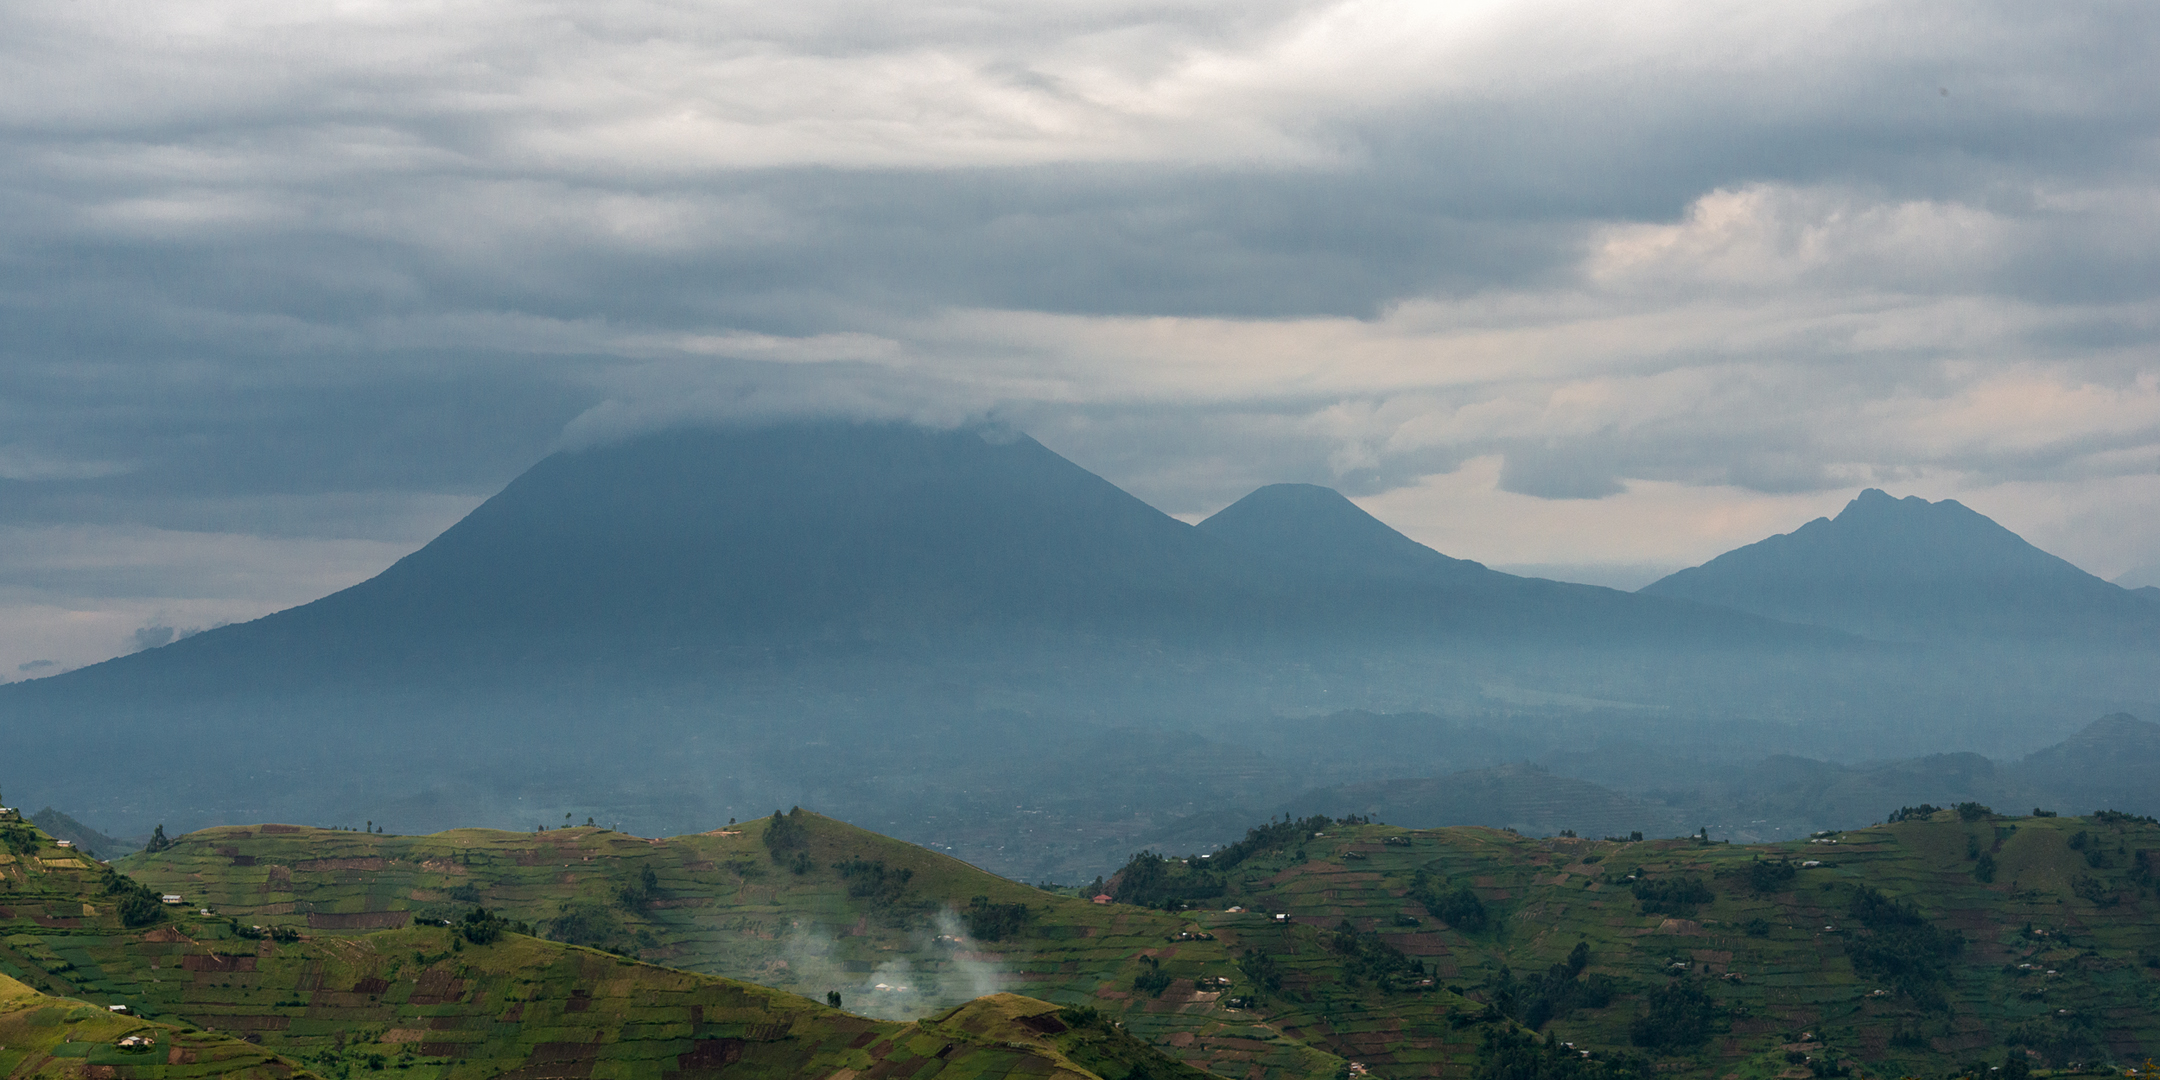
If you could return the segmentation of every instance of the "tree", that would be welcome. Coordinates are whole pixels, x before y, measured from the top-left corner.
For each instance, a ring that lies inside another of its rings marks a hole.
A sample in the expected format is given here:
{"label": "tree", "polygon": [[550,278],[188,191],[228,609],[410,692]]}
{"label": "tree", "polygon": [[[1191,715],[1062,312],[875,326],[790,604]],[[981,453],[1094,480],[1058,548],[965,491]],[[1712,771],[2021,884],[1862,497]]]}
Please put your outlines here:
{"label": "tree", "polygon": [[173,845],[172,841],[168,839],[161,823],[155,828],[152,836],[144,849],[146,853],[158,853],[170,849]]}
{"label": "tree", "polygon": [[842,1007],[842,995],[836,990],[829,990],[826,996],[826,1000],[828,1005],[833,1008],[838,1009]]}

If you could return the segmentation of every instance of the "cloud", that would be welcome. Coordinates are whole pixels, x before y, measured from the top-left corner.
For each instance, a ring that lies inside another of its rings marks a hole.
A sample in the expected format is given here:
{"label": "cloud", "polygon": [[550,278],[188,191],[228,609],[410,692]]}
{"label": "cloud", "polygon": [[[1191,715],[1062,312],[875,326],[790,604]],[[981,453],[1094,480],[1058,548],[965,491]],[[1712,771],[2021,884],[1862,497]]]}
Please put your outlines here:
{"label": "cloud", "polygon": [[[209,537],[370,541],[378,561],[425,538],[414,504],[469,505],[550,450],[687,420],[831,414],[1014,425],[1186,518],[1281,479],[1335,484],[1481,559],[1674,565],[1732,531],[1653,524],[1651,508],[1771,526],[1868,483],[2092,520],[2107,496],[2131,500],[2106,536],[2063,534],[2093,565],[2150,565],[2160,511],[2144,480],[2160,470],[2160,185],[2153,182],[2160,17],[2137,4],[2051,10],[1897,0],[1723,7],[1656,2],[1315,0],[921,4],[481,3],[257,6],[214,0],[111,16],[89,7],[24,8],[0,51],[0,525],[25,528],[151,529]],[[36,611],[85,611],[120,596],[254,604],[324,586],[315,570],[282,558],[202,587],[144,543],[126,590],[58,564],[14,571]],[[131,600],[98,616],[113,650],[149,620],[235,618],[232,610],[156,612]],[[1522,537],[1508,520],[1414,505],[1420,497],[1568,524],[1552,539]]]}

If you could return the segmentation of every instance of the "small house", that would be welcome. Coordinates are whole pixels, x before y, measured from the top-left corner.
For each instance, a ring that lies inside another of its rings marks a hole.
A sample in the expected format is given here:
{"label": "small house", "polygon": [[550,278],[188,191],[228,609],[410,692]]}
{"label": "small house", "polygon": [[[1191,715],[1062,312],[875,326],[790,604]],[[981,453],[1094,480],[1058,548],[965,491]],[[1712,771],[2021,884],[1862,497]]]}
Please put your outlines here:
{"label": "small house", "polygon": [[108,1006],[109,1011],[115,1013],[126,1013],[130,1011],[128,1006],[121,1004],[115,1004]]}
{"label": "small house", "polygon": [[56,846],[63,848],[71,848],[74,846],[73,841],[62,839],[60,840],[56,840]]}
{"label": "small house", "polygon": [[1113,902],[1113,897],[1108,894],[1098,894],[1092,898],[1092,902],[1096,904],[1109,904]]}
{"label": "small house", "polygon": [[178,894],[162,894],[161,899],[164,904],[177,906],[183,904],[183,897]]}

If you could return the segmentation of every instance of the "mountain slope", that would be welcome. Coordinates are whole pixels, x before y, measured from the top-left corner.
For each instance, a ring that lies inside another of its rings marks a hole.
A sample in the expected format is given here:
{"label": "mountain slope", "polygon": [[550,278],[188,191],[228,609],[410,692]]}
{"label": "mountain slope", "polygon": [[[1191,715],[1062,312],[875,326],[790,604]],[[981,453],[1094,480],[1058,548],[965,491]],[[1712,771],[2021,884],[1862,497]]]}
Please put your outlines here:
{"label": "mountain slope", "polygon": [[1926,641],[1984,638],[2104,640],[2149,648],[2160,641],[2160,610],[2125,591],[2025,542],[2014,533],[1951,499],[1933,503],[1917,497],[1898,499],[1872,488],[1859,494],[1836,518],[1819,518],[1795,530],[1726,553],[1700,566],[1680,571],[1639,590],[1644,595],[1686,599],[1789,621],[1810,623],[1891,640]]}
{"label": "mountain slope", "polygon": [[2064,812],[2078,812],[2111,809],[2143,814],[2160,814],[2160,785],[2153,779],[2160,774],[2160,726],[2120,712],[2098,719],[2067,740],[2032,753],[2007,770],[2026,785],[2047,792]]}
{"label": "mountain slope", "polygon": [[1330,488],[1306,484],[1278,484],[1262,487],[1199,523],[1198,530],[1241,550],[1263,557],[1298,572],[1334,578],[1400,579],[1458,586],[1471,585],[1495,586],[1518,580],[1470,561],[1450,558],[1397,532]]}

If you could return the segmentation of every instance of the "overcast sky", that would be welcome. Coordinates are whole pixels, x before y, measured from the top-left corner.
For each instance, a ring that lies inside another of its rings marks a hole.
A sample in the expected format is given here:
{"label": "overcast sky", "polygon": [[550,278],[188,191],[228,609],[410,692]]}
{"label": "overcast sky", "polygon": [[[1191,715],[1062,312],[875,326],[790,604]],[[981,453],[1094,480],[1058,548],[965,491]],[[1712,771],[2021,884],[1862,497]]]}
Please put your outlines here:
{"label": "overcast sky", "polygon": [[2160,11],[2150,4],[1449,2],[854,2],[5,0],[0,47],[0,679],[43,674],[124,652],[164,632],[260,615],[363,579],[429,538],[557,444],[690,417],[780,410],[1007,421],[1165,510],[1193,521],[1267,481],[1328,483],[1447,554],[1627,586],[1836,510],[1863,486],[1962,501],[2105,578],[2160,565]]}

